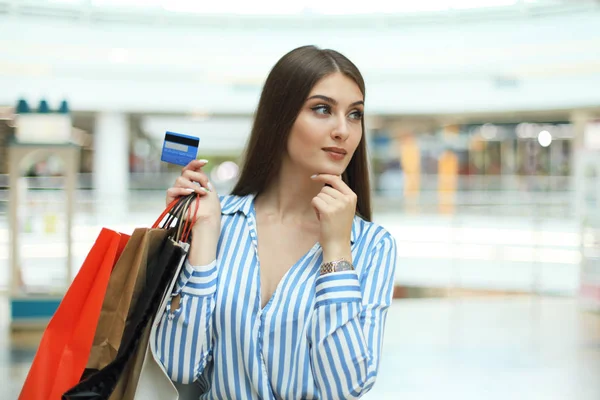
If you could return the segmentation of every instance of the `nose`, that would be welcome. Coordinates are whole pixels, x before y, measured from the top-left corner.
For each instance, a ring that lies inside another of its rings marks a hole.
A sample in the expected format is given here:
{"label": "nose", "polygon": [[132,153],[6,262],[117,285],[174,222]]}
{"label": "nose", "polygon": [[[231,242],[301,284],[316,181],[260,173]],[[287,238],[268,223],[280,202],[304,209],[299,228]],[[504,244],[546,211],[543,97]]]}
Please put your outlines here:
{"label": "nose", "polygon": [[349,134],[349,129],[348,122],[345,117],[341,117],[336,119],[336,124],[331,133],[332,138],[337,141],[344,141],[348,138]]}

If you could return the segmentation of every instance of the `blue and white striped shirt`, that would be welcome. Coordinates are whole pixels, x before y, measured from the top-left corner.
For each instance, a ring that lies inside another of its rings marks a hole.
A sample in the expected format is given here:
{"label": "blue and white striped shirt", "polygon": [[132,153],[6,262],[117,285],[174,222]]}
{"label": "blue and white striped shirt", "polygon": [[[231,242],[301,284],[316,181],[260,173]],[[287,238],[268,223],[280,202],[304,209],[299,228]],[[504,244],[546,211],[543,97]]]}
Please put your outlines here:
{"label": "blue and white striped shirt", "polygon": [[216,260],[205,266],[192,266],[186,262],[172,294],[181,296],[179,309],[172,311],[170,301],[160,320],[155,341],[158,356],[172,380],[183,383],[197,382],[203,389],[202,399],[346,399],[360,397],[372,387],[376,378],[387,311],[392,299],[397,254],[395,241],[384,228],[355,216],[352,227],[351,246],[355,271],[337,272],[319,276],[319,268],[322,262],[322,250],[318,242],[285,274],[269,302],[262,309],[261,302],[254,195],[244,196],[225,196],[221,198],[222,226]]}

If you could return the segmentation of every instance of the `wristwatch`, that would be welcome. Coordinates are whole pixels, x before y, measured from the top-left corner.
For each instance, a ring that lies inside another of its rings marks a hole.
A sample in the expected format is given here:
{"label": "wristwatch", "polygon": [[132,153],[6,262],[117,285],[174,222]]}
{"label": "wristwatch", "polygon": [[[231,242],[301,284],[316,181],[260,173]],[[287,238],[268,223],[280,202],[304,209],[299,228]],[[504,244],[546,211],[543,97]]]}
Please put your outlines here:
{"label": "wristwatch", "polygon": [[344,259],[340,259],[322,264],[320,268],[320,275],[328,274],[328,273],[344,271],[349,271],[354,270],[354,266],[349,262]]}

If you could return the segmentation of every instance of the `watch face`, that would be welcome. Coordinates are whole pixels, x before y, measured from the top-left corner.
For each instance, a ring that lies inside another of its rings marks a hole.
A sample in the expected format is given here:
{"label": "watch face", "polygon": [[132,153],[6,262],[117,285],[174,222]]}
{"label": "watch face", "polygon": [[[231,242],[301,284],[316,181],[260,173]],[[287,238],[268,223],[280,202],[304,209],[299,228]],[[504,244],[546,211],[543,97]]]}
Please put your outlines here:
{"label": "watch face", "polygon": [[352,270],[353,268],[352,264],[347,261],[343,260],[342,260],[335,265],[334,269],[336,272],[341,271],[343,271]]}

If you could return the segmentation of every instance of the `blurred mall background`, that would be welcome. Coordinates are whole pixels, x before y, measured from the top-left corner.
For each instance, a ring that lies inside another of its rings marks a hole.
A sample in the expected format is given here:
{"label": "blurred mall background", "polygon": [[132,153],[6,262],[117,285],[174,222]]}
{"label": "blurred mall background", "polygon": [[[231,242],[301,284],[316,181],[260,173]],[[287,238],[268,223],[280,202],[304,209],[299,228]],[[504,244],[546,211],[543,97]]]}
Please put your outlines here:
{"label": "blurred mall background", "polygon": [[[208,172],[222,195],[232,189],[263,81],[274,63],[289,50],[306,43],[336,49],[355,62],[367,80],[366,126],[371,155],[375,220],[397,237],[399,252],[394,305],[389,314],[380,377],[369,399],[600,399],[600,1],[575,0],[465,0],[284,2],[271,0],[206,2],[181,0],[0,0],[0,366],[1,398],[16,399],[36,349],[43,321],[16,312],[13,300],[61,298],[102,226],[126,232],[152,223],[163,207],[165,190],[179,173],[179,168],[159,161],[165,130],[200,136],[199,158],[209,159]],[[74,183],[72,220],[67,217],[68,182]],[[11,237],[18,242],[10,252]]]}

